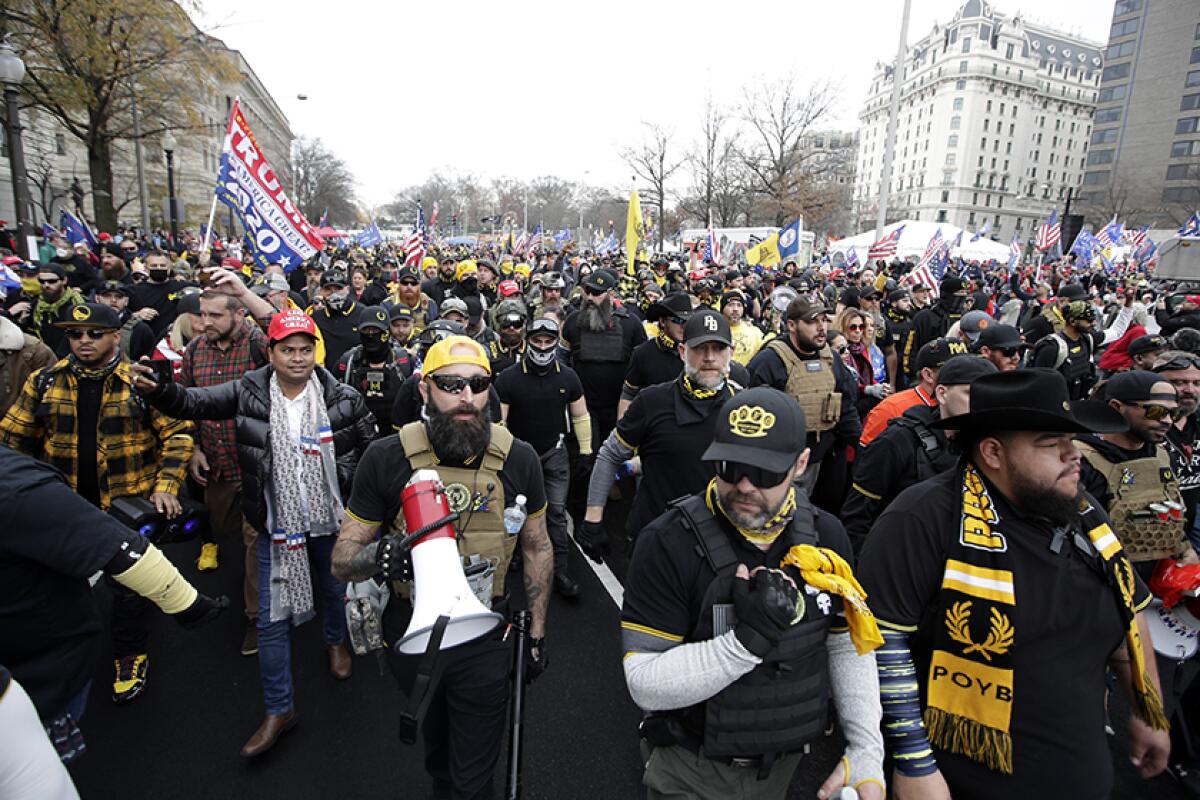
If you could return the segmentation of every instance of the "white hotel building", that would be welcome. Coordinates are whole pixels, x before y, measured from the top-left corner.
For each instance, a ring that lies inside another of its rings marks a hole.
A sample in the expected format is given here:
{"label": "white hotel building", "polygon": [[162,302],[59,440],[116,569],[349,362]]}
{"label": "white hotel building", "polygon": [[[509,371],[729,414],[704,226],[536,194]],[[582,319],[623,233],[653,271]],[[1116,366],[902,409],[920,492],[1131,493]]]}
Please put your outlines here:
{"label": "white hotel building", "polygon": [[[935,25],[931,32],[907,50],[899,109],[887,222],[908,218],[949,223],[974,230],[991,220],[991,236],[1007,243],[1015,230],[1027,241],[1053,207],[1062,214],[1068,187],[1078,191],[1086,158],[1103,59],[1103,45],[997,12],[984,0],[968,0],[946,26]],[[859,231],[875,226],[892,88],[892,66],[879,64],[862,113],[853,202],[854,220]]]}

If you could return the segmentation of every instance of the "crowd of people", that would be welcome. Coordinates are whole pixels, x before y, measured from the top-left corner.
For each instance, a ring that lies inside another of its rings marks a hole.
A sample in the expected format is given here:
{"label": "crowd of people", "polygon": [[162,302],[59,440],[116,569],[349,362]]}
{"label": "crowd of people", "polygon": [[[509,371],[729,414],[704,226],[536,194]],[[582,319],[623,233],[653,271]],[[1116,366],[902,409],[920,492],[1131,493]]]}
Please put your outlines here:
{"label": "crowd of people", "polygon": [[908,262],[878,262],[851,273],[818,262],[753,268],[701,263],[694,254],[628,257],[563,247],[513,255],[500,241],[406,257],[400,245],[333,246],[291,271],[221,246],[171,248],[129,229],[87,245],[50,237],[34,260],[4,252],[2,263],[21,280],[0,305],[0,498],[8,512],[0,554],[0,797],[75,798],[64,764],[84,755],[92,664],[103,634],[92,584],[102,579],[111,598],[112,702],[133,703],[149,685],[151,605],[196,628],[231,604],[196,591],[131,518],[175,520],[202,507],[195,568],[244,572],[240,654],[259,659],[264,716],[240,754],[261,759],[296,723],[290,629],[320,614],[330,675],[351,679],[356,656],[383,649],[421,736],[434,797],[488,799],[505,740],[514,658],[505,625],[432,655],[401,650],[422,591],[418,546],[436,525],[409,531],[405,487],[436,470],[468,584],[482,606],[506,618],[522,608],[531,614],[521,662],[530,681],[549,668],[551,602],[588,602],[573,550],[624,569],[620,660],[631,698],[645,714],[640,730],[647,797],[784,798],[806,748],[838,727],[847,746],[819,797],[920,798],[1108,797],[1115,777],[1107,736],[1116,687],[1129,704],[1128,756],[1145,779],[1169,767],[1187,790],[1200,795],[1200,765],[1187,732],[1200,716],[1200,687],[1190,684],[1198,625],[1188,606],[1200,583],[1200,423],[1200,298],[1137,269],[1115,274],[1067,259],[1010,271],[1002,264],[957,263],[933,287],[913,280]]}

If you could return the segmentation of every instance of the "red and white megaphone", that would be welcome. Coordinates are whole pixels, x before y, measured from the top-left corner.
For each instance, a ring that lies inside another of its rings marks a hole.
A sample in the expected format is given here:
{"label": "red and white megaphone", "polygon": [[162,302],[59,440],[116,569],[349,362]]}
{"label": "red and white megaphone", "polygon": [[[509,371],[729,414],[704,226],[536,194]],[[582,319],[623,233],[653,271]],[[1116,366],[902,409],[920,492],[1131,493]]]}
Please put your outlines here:
{"label": "red and white megaphone", "polygon": [[451,513],[437,470],[423,469],[415,472],[401,495],[405,524],[410,536],[431,525],[435,527],[415,541],[411,548],[413,601],[414,611],[405,635],[394,647],[399,654],[418,655],[426,651],[435,627],[442,616],[447,618],[439,649],[444,650],[484,637],[502,623],[503,617],[483,606],[466,580],[453,526],[449,520]]}

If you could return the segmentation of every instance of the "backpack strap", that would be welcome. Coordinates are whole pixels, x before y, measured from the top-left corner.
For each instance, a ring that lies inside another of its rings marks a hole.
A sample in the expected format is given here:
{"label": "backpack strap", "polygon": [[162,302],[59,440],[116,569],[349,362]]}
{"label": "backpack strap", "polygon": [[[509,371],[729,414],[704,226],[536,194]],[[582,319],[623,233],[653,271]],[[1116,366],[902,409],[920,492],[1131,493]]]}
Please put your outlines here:
{"label": "backpack strap", "polygon": [[739,561],[728,538],[722,530],[718,521],[708,508],[702,495],[691,495],[671,504],[672,508],[681,514],[685,526],[697,539],[696,550],[699,555],[706,560],[713,572],[718,575],[736,565]]}

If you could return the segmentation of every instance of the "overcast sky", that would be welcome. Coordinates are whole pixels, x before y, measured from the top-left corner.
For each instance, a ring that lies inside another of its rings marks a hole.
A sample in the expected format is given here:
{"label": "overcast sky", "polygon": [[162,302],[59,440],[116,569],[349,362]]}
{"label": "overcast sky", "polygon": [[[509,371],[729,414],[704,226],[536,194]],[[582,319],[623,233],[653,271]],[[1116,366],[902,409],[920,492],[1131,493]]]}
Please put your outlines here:
{"label": "overcast sky", "polygon": [[[876,61],[894,59],[902,7],[900,0],[838,0],[831,2],[608,0],[599,4],[541,0],[378,3],[352,0],[309,5],[282,0],[205,0],[200,25],[241,51],[289,118],[294,135],[320,137],[355,172],[361,200],[372,205],[388,202],[402,187],[419,182],[434,170],[528,179],[547,174],[613,187],[629,185],[629,172],[618,155],[619,146],[637,143],[644,120],[671,127],[682,149],[690,140],[707,94],[733,108],[747,83],[793,73],[800,82],[825,77],[840,85],[842,98],[831,127],[853,129]],[[995,8],[1105,43],[1110,24],[1113,0],[999,0]],[[951,18],[963,0],[913,0],[910,43]]]}

